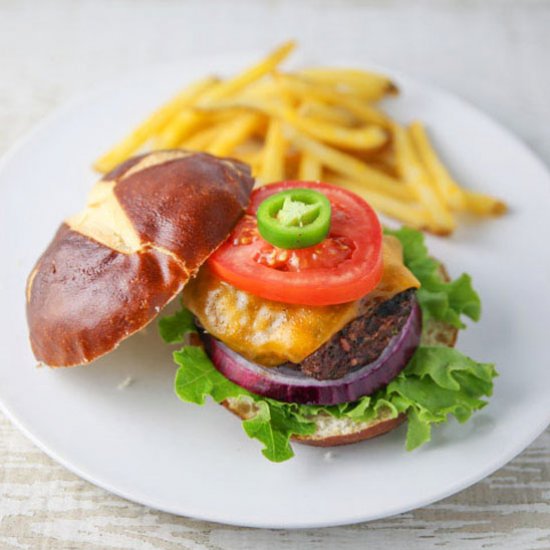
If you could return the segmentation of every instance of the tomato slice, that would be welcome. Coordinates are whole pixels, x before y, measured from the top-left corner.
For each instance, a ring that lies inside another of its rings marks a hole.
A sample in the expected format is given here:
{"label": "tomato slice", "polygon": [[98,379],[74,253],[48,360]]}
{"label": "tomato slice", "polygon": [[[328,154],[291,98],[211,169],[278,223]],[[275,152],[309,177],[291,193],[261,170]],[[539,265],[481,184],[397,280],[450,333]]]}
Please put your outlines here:
{"label": "tomato slice", "polygon": [[[222,279],[235,287],[266,299],[294,304],[311,305],[329,305],[343,303],[359,299],[375,288],[382,276],[382,229],[376,214],[364,200],[349,191],[325,183],[292,181],[286,181],[265,186],[253,192],[247,212],[234,229],[230,236],[211,256],[208,261],[210,268]],[[331,204],[332,211],[331,226],[327,238],[317,245],[307,248],[288,250],[276,247],[264,240],[258,232],[255,213],[262,201],[273,194],[295,187],[314,189],[326,195]]]}

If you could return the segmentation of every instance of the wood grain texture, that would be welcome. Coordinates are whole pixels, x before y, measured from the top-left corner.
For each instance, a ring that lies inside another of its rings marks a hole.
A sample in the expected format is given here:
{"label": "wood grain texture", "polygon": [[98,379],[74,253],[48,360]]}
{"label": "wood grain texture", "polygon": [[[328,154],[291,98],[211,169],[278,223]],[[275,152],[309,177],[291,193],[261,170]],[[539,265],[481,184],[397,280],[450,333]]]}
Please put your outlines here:
{"label": "wood grain texture", "polygon": [[[453,90],[498,119],[525,140],[548,164],[550,160],[550,74],[547,57],[550,46],[550,1],[463,0],[307,1],[287,0],[218,2],[216,10],[206,9],[204,0],[154,2],[150,0],[47,0],[0,0],[0,154],[52,108],[97,84],[147,65],[175,61],[198,52],[208,54],[227,49],[263,51],[292,35],[300,38],[305,60],[319,59],[326,47],[343,57],[354,54],[410,73]],[[224,549],[270,548],[314,550],[336,548],[479,549],[550,549],[550,430],[545,433],[515,460],[477,485],[436,504],[392,518],[353,526],[299,531],[242,529],[176,517],[125,501],[87,483],[50,460],[0,415],[0,549]],[[303,24],[315,15],[315,24]]]}
{"label": "wood grain texture", "polygon": [[459,547],[463,550],[483,548],[550,549],[550,430],[546,432],[527,450],[501,470],[474,486],[452,497],[428,507],[383,520],[351,526],[295,531],[249,529],[225,526],[173,516],[131,503],[108,493],[82,480],[51,460],[22,436],[3,416],[0,423],[0,548],[143,549],[147,550],[198,549],[220,550],[231,548],[300,548],[304,550],[318,550],[324,548],[374,548],[389,547],[422,550]]}

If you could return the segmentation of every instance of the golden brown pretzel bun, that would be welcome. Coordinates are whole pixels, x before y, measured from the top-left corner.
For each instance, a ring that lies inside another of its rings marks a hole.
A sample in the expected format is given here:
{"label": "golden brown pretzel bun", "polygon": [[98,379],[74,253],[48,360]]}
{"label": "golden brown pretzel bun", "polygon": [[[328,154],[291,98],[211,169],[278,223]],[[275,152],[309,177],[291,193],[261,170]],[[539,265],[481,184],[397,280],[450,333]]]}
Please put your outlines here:
{"label": "golden brown pretzel bun", "polygon": [[225,239],[245,210],[253,184],[249,167],[237,161],[217,158],[207,154],[176,150],[155,152],[130,159],[100,180],[91,191],[86,209],[65,221],[29,276],[27,287],[27,314],[32,350],[39,361],[51,366],[73,366],[90,362],[114,349],[120,342],[149,323],[168,302],[174,298],[207,258]]}

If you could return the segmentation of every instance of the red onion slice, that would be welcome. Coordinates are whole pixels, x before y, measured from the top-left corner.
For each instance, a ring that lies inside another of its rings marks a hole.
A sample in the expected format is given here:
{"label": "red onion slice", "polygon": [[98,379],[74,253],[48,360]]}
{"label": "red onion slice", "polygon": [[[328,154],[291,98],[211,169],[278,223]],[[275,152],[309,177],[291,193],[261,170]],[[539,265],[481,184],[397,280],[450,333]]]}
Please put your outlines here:
{"label": "red onion slice", "polygon": [[306,376],[300,371],[285,367],[265,367],[246,359],[215,338],[205,333],[202,337],[207,351],[216,368],[228,379],[253,393],[281,401],[303,404],[330,405],[353,401],[370,394],[385,386],[403,370],[419,345],[421,333],[421,311],[415,300],[409,315],[400,332],[392,338],[380,356],[374,361],[359,368],[336,380],[319,380]]}

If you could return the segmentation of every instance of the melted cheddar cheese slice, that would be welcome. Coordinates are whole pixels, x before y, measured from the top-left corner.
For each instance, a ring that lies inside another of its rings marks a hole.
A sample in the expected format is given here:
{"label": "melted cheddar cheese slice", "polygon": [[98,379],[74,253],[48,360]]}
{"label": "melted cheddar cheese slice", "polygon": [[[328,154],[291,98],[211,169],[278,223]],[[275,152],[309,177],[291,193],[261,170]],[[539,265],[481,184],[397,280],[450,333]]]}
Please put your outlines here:
{"label": "melted cheddar cheese slice", "polygon": [[208,332],[248,359],[267,366],[276,366],[288,361],[299,363],[326,342],[352,320],[364,312],[369,302],[385,300],[407,289],[420,287],[419,282],[403,264],[401,243],[395,237],[383,236],[383,276],[378,286],[363,299],[343,304],[326,306],[308,306],[288,304],[267,300],[238,289],[222,281],[214,275],[206,264],[201,268],[196,278],[189,282],[183,291],[183,302],[196,316]]}

